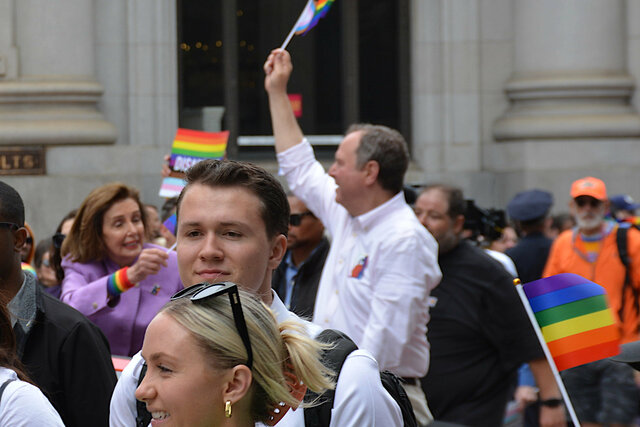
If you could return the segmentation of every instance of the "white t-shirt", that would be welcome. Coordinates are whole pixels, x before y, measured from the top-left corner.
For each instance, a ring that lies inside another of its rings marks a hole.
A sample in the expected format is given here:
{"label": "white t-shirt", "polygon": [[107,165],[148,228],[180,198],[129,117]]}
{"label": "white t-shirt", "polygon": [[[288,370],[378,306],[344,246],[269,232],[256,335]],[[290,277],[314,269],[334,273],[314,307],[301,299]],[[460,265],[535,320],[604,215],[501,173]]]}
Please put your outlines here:
{"label": "white t-shirt", "polygon": [[502,264],[505,269],[510,274],[515,278],[519,277],[515,264],[511,258],[507,255],[503,253],[489,249],[485,249],[485,252],[493,258]]}
{"label": "white t-shirt", "polygon": [[[396,402],[386,391],[381,383],[378,364],[371,354],[364,350],[356,350],[348,356],[342,368],[337,382],[330,427],[350,427],[373,426],[395,427],[404,425],[401,412]],[[110,407],[110,427],[127,427],[134,426],[137,412],[135,394],[140,373],[144,361],[138,352],[123,371],[114,390]],[[293,313],[288,311],[274,291],[271,308],[279,323],[287,320],[294,319],[304,324],[310,336],[315,337],[321,332],[322,328],[299,318]],[[278,423],[277,427],[305,427],[303,409],[294,410],[290,409]],[[262,422],[255,425],[262,427]]]}
{"label": "white t-shirt", "polygon": [[65,427],[58,413],[39,389],[33,385],[17,379],[17,374],[11,369],[0,367],[0,385],[10,379],[14,379],[6,387],[0,401],[0,426],[17,427],[27,427],[56,426]]}

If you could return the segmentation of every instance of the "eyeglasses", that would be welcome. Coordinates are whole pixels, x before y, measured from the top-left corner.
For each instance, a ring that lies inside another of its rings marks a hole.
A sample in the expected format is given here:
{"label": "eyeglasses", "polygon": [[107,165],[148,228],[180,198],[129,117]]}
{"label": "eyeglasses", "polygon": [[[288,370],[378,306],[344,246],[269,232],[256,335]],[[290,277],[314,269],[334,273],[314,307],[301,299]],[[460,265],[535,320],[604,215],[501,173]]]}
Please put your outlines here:
{"label": "eyeglasses", "polygon": [[592,208],[596,208],[600,206],[603,202],[599,200],[592,197],[577,197],[575,200],[576,205],[579,207],[584,207],[589,204]]}
{"label": "eyeglasses", "polygon": [[66,236],[65,234],[59,233],[55,233],[52,238],[54,247],[57,249],[60,249]]}
{"label": "eyeglasses", "polygon": [[220,295],[228,294],[231,305],[235,325],[245,347],[247,354],[247,365],[251,370],[253,358],[251,345],[247,328],[240,301],[237,285],[230,282],[212,283],[201,283],[191,286],[179,291],[171,297],[171,301],[188,297],[194,303],[202,302],[207,299],[216,297]]}
{"label": "eyeglasses", "polygon": [[20,228],[20,226],[14,223],[8,222],[0,222],[0,228],[6,228],[10,229],[14,231]]}
{"label": "eyeglasses", "polygon": [[314,216],[313,212],[307,211],[306,212],[295,214],[290,215],[289,221],[290,225],[295,226],[299,226],[301,223],[303,217],[308,216]]}

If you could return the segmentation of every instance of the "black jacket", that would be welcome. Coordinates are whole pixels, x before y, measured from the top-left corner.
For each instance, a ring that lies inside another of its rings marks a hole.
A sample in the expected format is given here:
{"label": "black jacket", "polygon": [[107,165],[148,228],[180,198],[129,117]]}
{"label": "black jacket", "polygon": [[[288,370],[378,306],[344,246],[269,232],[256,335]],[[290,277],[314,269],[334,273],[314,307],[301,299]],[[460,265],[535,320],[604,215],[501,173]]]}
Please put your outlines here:
{"label": "black jacket", "polygon": [[505,253],[513,260],[522,283],[526,283],[540,279],[542,275],[552,244],[552,240],[544,236],[542,232],[538,232],[522,237],[516,246],[508,249]]}
{"label": "black jacket", "polygon": [[527,361],[543,358],[544,354],[518,295],[511,276],[502,265],[466,239],[451,250],[439,256],[438,262],[442,273],[442,281],[431,293],[431,298],[435,304],[431,307],[427,336],[431,346],[429,370],[426,377],[422,379],[422,386],[435,419],[467,426],[498,426],[502,424],[506,405],[512,392],[516,380],[518,366]]}
{"label": "black jacket", "polygon": [[[297,275],[293,279],[295,283],[291,300],[289,310],[301,317],[306,318],[311,318],[313,314],[315,302],[318,286],[322,271],[330,246],[329,241],[324,237],[309,258],[303,262],[299,268]],[[286,286],[287,252],[281,263],[275,271],[272,277],[272,287],[284,302],[286,294]]]}
{"label": "black jacket", "polygon": [[108,426],[110,398],[116,382],[115,372],[111,360],[109,344],[102,332],[95,325],[79,312],[42,291],[40,287],[36,286],[36,315],[34,323],[26,336],[20,325],[16,323],[16,335],[18,354],[23,363],[30,378],[44,393],[58,412],[67,427],[82,426]]}

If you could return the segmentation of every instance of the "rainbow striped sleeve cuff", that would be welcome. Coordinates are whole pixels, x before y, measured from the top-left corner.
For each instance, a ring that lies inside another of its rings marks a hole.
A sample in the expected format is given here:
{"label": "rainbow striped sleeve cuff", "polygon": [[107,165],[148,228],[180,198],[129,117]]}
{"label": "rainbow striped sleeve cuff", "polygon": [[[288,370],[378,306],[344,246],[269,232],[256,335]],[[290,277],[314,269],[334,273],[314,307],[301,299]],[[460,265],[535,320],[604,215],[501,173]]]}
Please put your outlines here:
{"label": "rainbow striped sleeve cuff", "polygon": [[127,275],[127,271],[128,267],[123,268],[118,270],[114,273],[110,275],[107,281],[107,292],[112,296],[117,296],[134,286],[134,284],[130,282]]}

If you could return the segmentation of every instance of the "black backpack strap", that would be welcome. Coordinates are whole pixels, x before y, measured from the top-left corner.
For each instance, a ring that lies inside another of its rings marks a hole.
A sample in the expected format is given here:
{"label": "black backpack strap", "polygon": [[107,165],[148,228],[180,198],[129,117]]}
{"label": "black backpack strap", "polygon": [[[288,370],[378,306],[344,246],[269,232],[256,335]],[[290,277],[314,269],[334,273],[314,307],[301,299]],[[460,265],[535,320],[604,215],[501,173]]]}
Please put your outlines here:
{"label": "black backpack strap", "polygon": [[625,307],[625,300],[628,289],[631,289],[633,297],[634,304],[633,306],[636,314],[640,314],[640,291],[632,284],[631,277],[631,264],[628,252],[628,227],[621,227],[619,226],[617,230],[616,239],[617,247],[620,259],[625,267],[625,278],[623,288],[621,294],[621,304],[618,315],[621,320],[623,319]]}
{"label": "black backpack strap", "polygon": [[[136,421],[136,427],[147,427],[151,421],[152,417],[150,413],[147,409],[145,403],[139,400],[136,400],[136,408],[137,412]],[[139,387],[143,380],[146,374],[147,370],[147,365],[145,361],[141,370],[137,385]]]}
{"label": "black backpack strap", "polygon": [[382,384],[387,392],[391,395],[398,405],[401,411],[404,423],[404,427],[418,427],[417,423],[412,405],[404,387],[401,379],[389,371],[383,371],[380,375]]}
{"label": "black backpack strap", "polygon": [[6,388],[11,382],[15,381],[15,379],[11,378],[7,380],[0,386],[0,401],[1,399],[3,394]]}
{"label": "black backpack strap", "polygon": [[[316,338],[318,342],[333,344],[333,346],[322,353],[322,363],[336,374],[336,382],[347,356],[357,348],[356,344],[346,335],[338,330],[326,329],[319,334]],[[328,427],[330,423],[335,394],[335,390],[328,390],[320,396],[309,389],[305,395],[305,402],[321,402],[318,405],[304,409],[305,427]]]}

